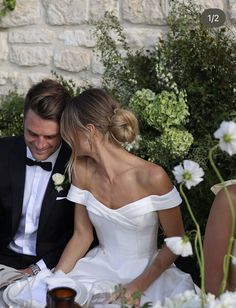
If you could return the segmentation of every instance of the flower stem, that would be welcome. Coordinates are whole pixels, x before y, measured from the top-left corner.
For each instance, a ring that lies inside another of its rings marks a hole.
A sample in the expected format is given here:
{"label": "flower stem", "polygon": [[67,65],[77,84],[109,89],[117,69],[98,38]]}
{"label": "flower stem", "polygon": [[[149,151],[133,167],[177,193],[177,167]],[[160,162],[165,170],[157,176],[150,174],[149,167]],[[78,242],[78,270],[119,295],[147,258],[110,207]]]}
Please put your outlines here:
{"label": "flower stem", "polygon": [[227,188],[224,184],[224,180],[221,175],[218,169],[213,160],[213,151],[217,149],[218,147],[218,143],[217,145],[211,148],[209,152],[209,159],[212,166],[218,178],[223,185],[224,192],[225,192],[228,204],[231,214],[231,231],[228,245],[226,255],[224,259],[223,270],[223,279],[220,287],[219,294],[222,294],[225,290],[228,278],[230,263],[231,258],[230,257],[232,251],[234,239],[235,229],[235,212],[231,197],[229,192]]}
{"label": "flower stem", "polygon": [[[187,197],[184,192],[183,189],[184,182],[183,181],[180,185],[180,192],[183,197],[188,209],[190,215],[196,227],[195,243],[194,248],[195,246],[195,250],[197,257],[197,259],[199,264],[201,280],[201,307],[204,307],[205,299],[205,281],[204,266],[205,268],[204,261],[203,248],[201,236],[200,228],[198,223],[193,213]],[[197,242],[198,244],[198,249],[197,246]],[[198,250],[199,247],[199,252]]]}

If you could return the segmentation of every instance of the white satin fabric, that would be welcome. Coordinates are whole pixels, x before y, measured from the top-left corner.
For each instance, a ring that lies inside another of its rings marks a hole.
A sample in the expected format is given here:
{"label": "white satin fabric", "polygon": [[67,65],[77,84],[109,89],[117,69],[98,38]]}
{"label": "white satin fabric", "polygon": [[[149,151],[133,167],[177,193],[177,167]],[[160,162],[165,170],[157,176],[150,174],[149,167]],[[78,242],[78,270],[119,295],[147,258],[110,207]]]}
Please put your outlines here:
{"label": "white satin fabric", "polygon": [[[111,281],[115,284],[123,284],[129,282],[142,273],[158,253],[157,248],[157,240],[159,223],[157,211],[172,208],[180,204],[182,200],[176,188],[164,195],[151,195],[130,203],[115,210],[109,208],[95,198],[90,192],[71,185],[67,198],[76,203],[86,206],[90,219],[96,230],[99,241],[99,245],[87,253],[85,257],[79,260],[72,271],[68,275],[78,280],[86,286],[89,291],[94,292],[96,288],[102,288],[103,281]],[[194,290],[194,285],[190,275],[181,271],[173,265],[172,265],[147,289],[141,299],[141,304],[150,301],[154,304],[160,301],[163,301],[165,297],[170,297],[188,290]]]}

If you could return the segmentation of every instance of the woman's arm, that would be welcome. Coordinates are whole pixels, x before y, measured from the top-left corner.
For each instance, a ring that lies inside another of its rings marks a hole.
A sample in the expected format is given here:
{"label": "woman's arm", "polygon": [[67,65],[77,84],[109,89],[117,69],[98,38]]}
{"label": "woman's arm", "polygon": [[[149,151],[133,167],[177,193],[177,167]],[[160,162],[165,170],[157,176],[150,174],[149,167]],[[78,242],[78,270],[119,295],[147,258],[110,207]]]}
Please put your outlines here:
{"label": "woman's arm", "polygon": [[[227,251],[232,223],[231,213],[229,207],[228,202],[223,188],[216,196],[211,208],[206,227],[204,241],[205,272],[205,281],[206,291],[216,295],[218,295],[220,287],[221,282],[223,277],[223,263],[224,257]],[[235,208],[236,204],[236,184],[228,187]]]}
{"label": "woman's arm", "polygon": [[89,218],[86,207],[82,205],[76,204],[75,207],[74,228],[74,232],[71,238],[66,246],[60,259],[55,269],[56,270],[61,270],[66,273],[72,270],[79,259],[85,255],[91,244],[93,240],[93,230],[92,225]]}
{"label": "woman's arm", "polygon": [[[148,268],[139,276],[131,282],[124,286],[126,291],[126,297],[131,298],[132,293],[138,290],[144,292],[148,288],[150,284],[154,281],[176,260],[177,256],[171,252],[171,251],[167,246],[163,246],[163,247]],[[179,206],[173,208],[159,211],[158,216],[166,237],[179,236],[184,236],[184,229],[181,212]],[[162,171],[158,173],[158,177],[152,176],[152,181],[151,186],[155,185],[155,191],[157,195],[162,195],[167,193],[173,189],[173,186],[169,178],[163,169]]]}

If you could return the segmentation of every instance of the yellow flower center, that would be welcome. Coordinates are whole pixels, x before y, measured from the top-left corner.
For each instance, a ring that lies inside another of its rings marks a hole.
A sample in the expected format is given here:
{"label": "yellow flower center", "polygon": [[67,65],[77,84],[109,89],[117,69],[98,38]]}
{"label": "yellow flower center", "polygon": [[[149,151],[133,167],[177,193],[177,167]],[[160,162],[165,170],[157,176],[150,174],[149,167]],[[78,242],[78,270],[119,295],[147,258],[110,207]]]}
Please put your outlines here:
{"label": "yellow flower center", "polygon": [[223,137],[223,139],[225,143],[229,143],[233,140],[233,136],[229,134],[225,134]]}
{"label": "yellow flower center", "polygon": [[183,177],[184,181],[187,181],[191,179],[192,177],[191,173],[187,171],[186,170],[183,174]]}

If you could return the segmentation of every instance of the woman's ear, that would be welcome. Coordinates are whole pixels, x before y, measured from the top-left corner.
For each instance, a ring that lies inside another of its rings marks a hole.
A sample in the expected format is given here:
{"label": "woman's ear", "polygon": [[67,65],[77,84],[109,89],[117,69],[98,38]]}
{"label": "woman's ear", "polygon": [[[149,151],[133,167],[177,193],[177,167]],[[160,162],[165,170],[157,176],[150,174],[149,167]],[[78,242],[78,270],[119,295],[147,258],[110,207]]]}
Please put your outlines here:
{"label": "woman's ear", "polygon": [[90,132],[91,135],[94,135],[96,132],[96,127],[92,124],[87,124],[86,127]]}

